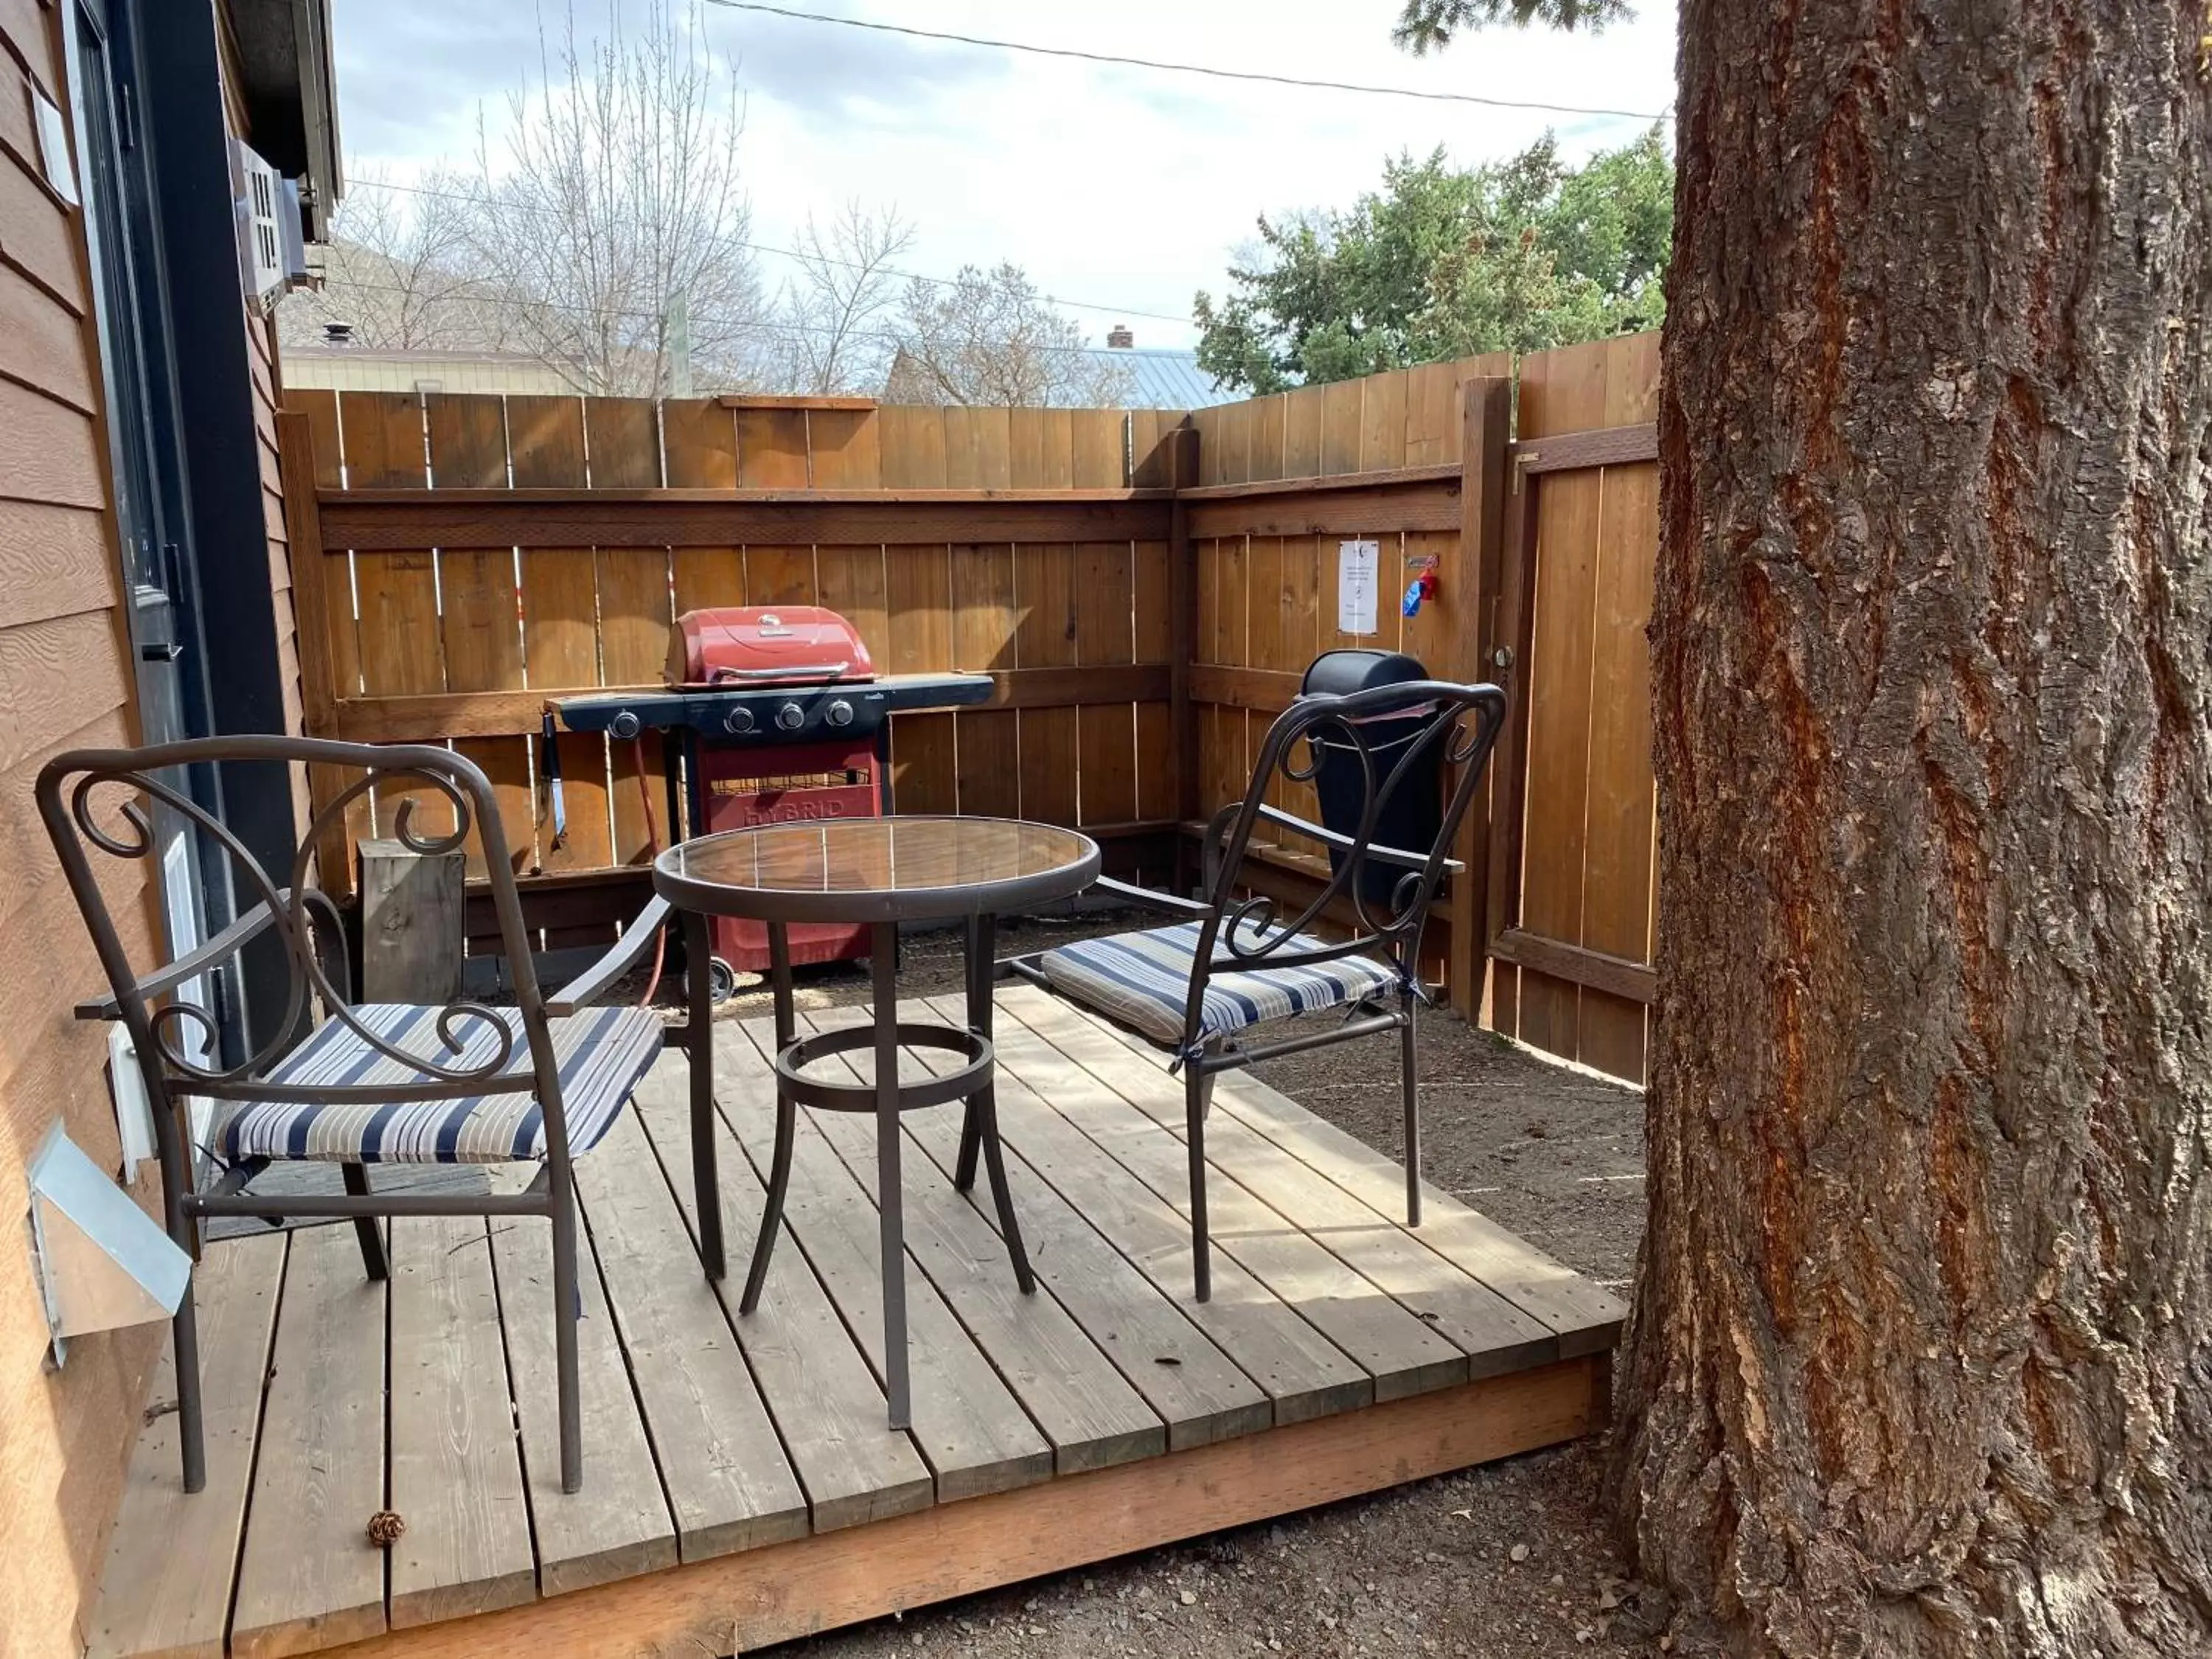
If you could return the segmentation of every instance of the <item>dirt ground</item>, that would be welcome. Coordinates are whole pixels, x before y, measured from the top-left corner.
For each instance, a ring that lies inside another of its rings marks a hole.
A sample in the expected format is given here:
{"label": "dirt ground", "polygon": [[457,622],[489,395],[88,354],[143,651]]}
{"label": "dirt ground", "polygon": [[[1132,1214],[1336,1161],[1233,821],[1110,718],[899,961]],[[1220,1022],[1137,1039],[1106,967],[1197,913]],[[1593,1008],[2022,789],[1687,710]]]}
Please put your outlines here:
{"label": "dirt ground", "polygon": [[[1261,1652],[1316,1657],[1423,1652],[1472,1657],[1656,1652],[1664,1613],[1629,1580],[1603,1515],[1595,1449],[1583,1445],[1522,1457],[836,1632],[775,1650],[787,1659],[881,1659],[915,1652],[1048,1659],[1140,1654],[1221,1659]],[[1621,1291],[1630,1274],[1644,1212],[1641,1093],[1557,1065],[1439,1012],[1420,1030],[1425,1171],[1430,1179],[1595,1279]],[[1376,1073],[1380,1043],[1352,1043],[1267,1063],[1258,1075],[1394,1158],[1401,1141],[1394,1065]],[[960,986],[957,934],[935,933],[904,942],[902,994],[935,994]],[[998,954],[1018,955],[1082,934],[1152,924],[1134,916],[1094,915],[1002,925]],[[801,1005],[822,1006],[866,1000],[866,971],[839,964],[800,971]],[[765,988],[748,987],[732,1000],[731,1013],[765,1012]]]}

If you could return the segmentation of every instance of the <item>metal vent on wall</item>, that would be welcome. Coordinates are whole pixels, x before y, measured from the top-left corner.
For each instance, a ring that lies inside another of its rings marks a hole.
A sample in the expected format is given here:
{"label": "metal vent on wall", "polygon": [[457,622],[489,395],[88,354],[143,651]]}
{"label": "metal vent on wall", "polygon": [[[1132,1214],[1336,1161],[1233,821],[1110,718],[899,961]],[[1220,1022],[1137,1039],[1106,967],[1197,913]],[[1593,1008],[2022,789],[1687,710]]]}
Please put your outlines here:
{"label": "metal vent on wall", "polygon": [[231,168],[234,214],[243,289],[248,301],[265,305],[308,275],[304,250],[298,189],[241,140],[231,140]]}

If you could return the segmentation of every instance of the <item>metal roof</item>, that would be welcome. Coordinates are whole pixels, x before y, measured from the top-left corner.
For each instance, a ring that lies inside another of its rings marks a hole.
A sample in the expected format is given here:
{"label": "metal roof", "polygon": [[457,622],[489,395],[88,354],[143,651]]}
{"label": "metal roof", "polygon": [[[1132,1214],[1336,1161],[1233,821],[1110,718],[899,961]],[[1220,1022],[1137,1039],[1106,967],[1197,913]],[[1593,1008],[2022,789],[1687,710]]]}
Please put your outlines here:
{"label": "metal roof", "polygon": [[1210,376],[1199,368],[1194,350],[1154,348],[1085,348],[1086,355],[1101,363],[1125,369],[1130,379],[1130,390],[1123,401],[1128,407],[1186,410],[1212,406],[1235,401],[1245,394],[1229,388],[1216,388]]}

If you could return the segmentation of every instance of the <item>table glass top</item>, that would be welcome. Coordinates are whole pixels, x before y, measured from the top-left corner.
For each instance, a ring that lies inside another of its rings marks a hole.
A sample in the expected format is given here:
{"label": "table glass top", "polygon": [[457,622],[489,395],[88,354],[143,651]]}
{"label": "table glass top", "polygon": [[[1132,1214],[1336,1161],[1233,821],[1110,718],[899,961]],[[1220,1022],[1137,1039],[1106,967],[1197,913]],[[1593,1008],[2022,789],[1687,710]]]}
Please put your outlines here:
{"label": "table glass top", "polygon": [[681,880],[723,887],[776,892],[905,892],[988,886],[1074,867],[1097,856],[1090,838],[1066,829],[1014,820],[951,816],[893,817],[880,818],[822,820],[768,825],[713,834],[681,843],[659,855],[659,869]]}

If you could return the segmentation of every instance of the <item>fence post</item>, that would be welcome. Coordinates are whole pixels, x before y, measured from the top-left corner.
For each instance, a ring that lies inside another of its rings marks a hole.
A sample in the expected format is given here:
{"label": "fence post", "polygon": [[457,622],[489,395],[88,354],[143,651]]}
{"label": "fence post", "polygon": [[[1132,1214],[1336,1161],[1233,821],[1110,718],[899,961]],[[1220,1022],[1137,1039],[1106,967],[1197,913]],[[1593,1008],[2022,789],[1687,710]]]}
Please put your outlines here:
{"label": "fence post", "polygon": [[[1486,376],[1464,382],[1462,436],[1461,526],[1457,553],[1457,584],[1475,599],[1462,635],[1461,671],[1469,678],[1491,678],[1501,568],[1501,539],[1506,450],[1511,412],[1511,380],[1504,376]],[[1472,1024],[1480,1023],[1485,1000],[1483,981],[1490,919],[1486,900],[1493,802],[1510,796],[1499,789],[1494,770],[1459,830],[1455,855],[1465,867],[1453,883],[1451,900],[1451,954],[1448,971],[1449,1002]]]}
{"label": "fence post", "polygon": [[1175,779],[1175,891],[1188,891],[1188,842],[1182,830],[1200,814],[1199,749],[1189,680],[1194,655],[1198,600],[1198,574],[1188,523],[1188,509],[1181,492],[1199,483],[1199,431],[1186,419],[1185,424],[1168,434],[1169,486],[1176,493],[1170,507],[1170,562],[1171,777]]}
{"label": "fence post", "polygon": [[[282,408],[276,414],[281,482],[292,577],[295,651],[300,672],[304,735],[336,736],[336,688],[331,663],[331,603],[319,512],[319,487],[312,421],[304,411]],[[332,891],[343,891],[353,874],[345,823],[336,820],[324,825],[316,848],[321,882]],[[307,777],[311,810],[318,814],[336,796],[329,769],[310,766]]]}

